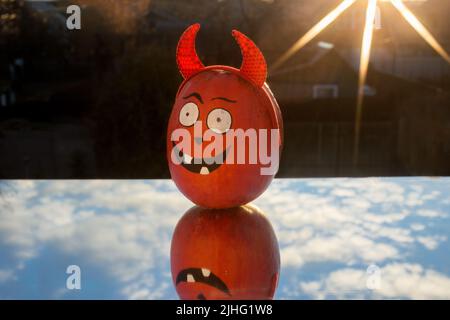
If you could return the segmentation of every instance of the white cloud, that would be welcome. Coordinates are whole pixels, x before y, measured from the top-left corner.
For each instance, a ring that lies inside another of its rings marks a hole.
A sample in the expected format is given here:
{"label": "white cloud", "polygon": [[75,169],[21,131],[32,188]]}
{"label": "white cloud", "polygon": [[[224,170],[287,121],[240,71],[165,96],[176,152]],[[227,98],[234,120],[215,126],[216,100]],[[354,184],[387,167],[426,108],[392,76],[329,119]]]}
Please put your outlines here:
{"label": "white cloud", "polygon": [[281,254],[282,259],[281,263],[285,267],[293,266],[298,267],[306,263],[316,262],[331,261],[346,263],[350,265],[360,261],[367,262],[379,262],[389,258],[395,258],[398,254],[397,248],[384,243],[376,243],[371,240],[361,236],[353,235],[350,237],[342,237],[338,236],[326,237],[316,237],[311,239],[304,244],[299,246],[295,245],[290,245],[282,249]]}
{"label": "white cloud", "polygon": [[421,231],[425,229],[425,225],[418,223],[414,223],[410,225],[411,230],[416,231]]}
{"label": "white cloud", "polygon": [[366,284],[368,277],[365,270],[351,268],[347,268],[335,271],[318,281],[302,282],[299,285],[299,290],[315,298],[333,297],[338,299],[361,298],[367,295],[373,298],[387,298],[392,299],[397,298],[420,299],[450,299],[450,278],[443,274],[430,269],[425,269],[420,264],[393,263],[381,268],[381,278],[380,287],[372,291],[368,289]]}
{"label": "white cloud", "polygon": [[419,209],[421,210],[417,210],[416,214],[419,216],[430,218],[435,218],[439,217],[444,218],[442,217],[447,217],[447,214],[443,212],[435,210],[425,209]]}
{"label": "white cloud", "polygon": [[[14,182],[15,194],[9,196],[8,202],[12,209],[8,212],[0,211],[0,243],[13,248],[16,263],[23,266],[31,258],[37,255],[42,244],[50,243],[64,253],[98,266],[128,289],[122,291],[125,297],[132,298],[143,296],[144,290],[151,290],[147,297],[160,297],[168,286],[153,283],[154,288],[144,286],[148,283],[148,274],[164,261],[168,259],[171,232],[177,221],[191,205],[176,189],[171,183],[155,181],[150,184],[143,181],[99,181],[46,181],[34,182],[20,181]],[[14,276],[14,269],[8,273],[0,272],[0,279],[6,279],[6,275]],[[135,284],[137,292],[133,292],[131,283]],[[163,187],[164,193],[157,189]]]}
{"label": "white cloud", "polygon": [[[24,266],[29,259],[39,254],[39,249],[48,242],[66,254],[97,265],[122,285],[121,295],[130,298],[164,298],[171,282],[170,274],[164,276],[165,281],[155,280],[153,273],[168,259],[171,233],[177,221],[192,204],[182,196],[171,181],[122,181],[95,180],[91,181],[14,181],[15,195],[9,196],[8,203],[11,209],[0,211],[0,244],[14,248],[16,266]],[[387,265],[382,272],[393,273],[396,269],[392,267],[407,259],[417,244],[433,251],[448,239],[445,235],[437,233],[430,236],[427,232],[432,224],[408,221],[412,216],[430,219],[448,217],[444,211],[424,209],[424,204],[440,195],[438,191],[425,188],[415,183],[401,185],[384,179],[372,178],[367,179],[327,179],[297,180],[283,179],[274,181],[268,191],[255,201],[256,205],[266,212],[274,226],[280,245],[283,268],[300,268],[310,263],[336,263],[344,265],[345,269],[330,273],[322,282],[301,282],[302,290],[317,297],[326,297],[328,293],[341,287],[361,287],[347,296],[355,297],[365,290],[365,270],[354,269],[355,265],[375,263]],[[414,274],[425,291],[427,279],[434,281],[439,275],[415,268]],[[9,280],[15,276],[13,268],[8,274]],[[342,279],[345,275],[347,283]]]}
{"label": "white cloud", "polygon": [[122,289],[122,294],[132,300],[144,300],[163,299],[169,286],[171,279],[167,277],[166,281],[161,281],[161,280],[157,283],[155,279],[152,275],[146,275],[141,281],[137,282],[133,282],[129,284]]}
{"label": "white cloud", "polygon": [[7,281],[15,280],[14,270],[1,270],[0,268],[0,283],[9,282]]}
{"label": "white cloud", "polygon": [[[408,207],[413,204],[412,199],[416,199],[416,205],[425,203],[424,197],[433,198],[439,194],[435,191],[429,192],[415,184],[408,189],[408,183],[404,186],[376,178],[368,179],[343,179],[305,180],[303,184],[324,190],[323,194],[312,193],[307,189],[293,188],[294,180],[284,179],[282,187],[273,183],[268,192],[255,202],[271,216],[275,217],[275,228],[282,248],[281,253],[282,265],[286,267],[299,267],[312,262],[334,261],[350,265],[356,263],[381,262],[387,260],[401,260],[407,252],[406,246],[412,246],[418,239],[413,229],[406,224],[399,224],[412,215],[415,209],[405,208],[404,199],[410,200]],[[420,240],[428,249],[435,248],[442,242],[442,238]]]}
{"label": "white cloud", "polygon": [[350,189],[338,188],[334,188],[331,193],[332,195],[340,197],[353,197],[356,195],[354,190]]}
{"label": "white cloud", "polygon": [[417,238],[417,241],[420,243],[429,250],[434,250],[438,247],[440,243],[447,240],[447,237],[445,236],[422,236]]}

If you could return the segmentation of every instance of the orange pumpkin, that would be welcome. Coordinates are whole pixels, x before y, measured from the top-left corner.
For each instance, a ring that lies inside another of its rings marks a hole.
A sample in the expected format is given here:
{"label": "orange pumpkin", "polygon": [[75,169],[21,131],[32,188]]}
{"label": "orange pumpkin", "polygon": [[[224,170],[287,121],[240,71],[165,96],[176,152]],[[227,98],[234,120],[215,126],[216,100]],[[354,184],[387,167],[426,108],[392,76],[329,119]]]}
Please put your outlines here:
{"label": "orange pumpkin", "polygon": [[172,279],[180,299],[272,299],[277,285],[280,265],[280,260],[277,239],[270,223],[260,210],[249,205],[227,209],[206,209],[196,206],[187,211],[178,223],[174,232],[171,245],[171,263]]}
{"label": "orange pumpkin", "polygon": [[[183,194],[197,205],[209,208],[228,208],[245,204],[257,198],[269,185],[275,174],[261,175],[261,168],[266,166],[258,159],[255,164],[248,161],[250,153],[248,142],[244,148],[246,163],[237,164],[236,155],[229,152],[231,143],[224,138],[220,150],[215,150],[213,157],[221,157],[225,162],[208,164],[202,153],[199,158],[182,150],[176,150],[176,145],[172,138],[174,130],[184,128],[192,135],[191,151],[198,147],[203,151],[212,142],[203,140],[203,133],[210,129],[218,136],[226,137],[226,132],[231,129],[255,129],[258,133],[262,129],[270,130],[275,129],[279,131],[277,155],[278,159],[281,151],[282,139],[282,123],[281,112],[275,99],[266,83],[267,67],[263,55],[252,41],[238,31],[233,31],[233,35],[241,48],[243,59],[241,69],[225,66],[203,66],[195,51],[195,38],[200,27],[197,23],[186,30],[179,41],[177,52],[177,60],[180,71],[185,79],[179,88],[168,125],[167,146],[167,155],[171,177]],[[171,156],[174,151],[181,156],[181,163],[174,163]],[[270,151],[271,137],[268,135],[266,146]],[[234,165],[227,162],[231,156],[235,158]],[[202,133],[195,132],[196,124]]]}

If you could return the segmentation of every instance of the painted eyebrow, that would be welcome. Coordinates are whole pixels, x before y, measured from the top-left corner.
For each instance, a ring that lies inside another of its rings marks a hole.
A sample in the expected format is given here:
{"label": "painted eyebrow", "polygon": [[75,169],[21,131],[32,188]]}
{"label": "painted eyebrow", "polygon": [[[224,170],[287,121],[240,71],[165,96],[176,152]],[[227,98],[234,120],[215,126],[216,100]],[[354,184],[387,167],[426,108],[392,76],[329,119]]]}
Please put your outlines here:
{"label": "painted eyebrow", "polygon": [[211,100],[222,100],[230,103],[234,103],[238,102],[236,100],[232,100],[224,97],[216,97]]}
{"label": "painted eyebrow", "polygon": [[203,104],[203,100],[200,95],[201,94],[196,93],[198,92],[194,92],[184,97],[183,98],[183,99],[187,99],[191,97],[195,97],[196,98]]}

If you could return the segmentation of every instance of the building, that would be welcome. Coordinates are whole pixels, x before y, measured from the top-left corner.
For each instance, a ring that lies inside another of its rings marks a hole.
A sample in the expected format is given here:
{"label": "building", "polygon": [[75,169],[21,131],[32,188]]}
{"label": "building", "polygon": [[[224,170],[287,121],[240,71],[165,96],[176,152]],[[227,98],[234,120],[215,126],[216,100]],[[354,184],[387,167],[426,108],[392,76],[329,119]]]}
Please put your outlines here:
{"label": "building", "polygon": [[[356,167],[353,162],[355,115],[358,78],[358,71],[349,64],[335,49],[325,50],[319,48],[308,53],[310,61],[271,76],[268,81],[282,109],[285,122],[285,134],[286,140],[280,171],[280,176],[383,176],[416,174],[426,172],[430,164],[422,161],[429,156],[416,150],[416,142],[409,138],[415,132],[412,123],[420,122],[423,117],[423,105],[416,100],[422,97],[436,97],[438,90],[419,83],[370,69],[365,94],[360,142],[359,162]],[[435,145],[433,131],[435,127],[444,127],[450,119],[441,102],[429,107],[433,114],[442,113],[441,117],[431,116],[426,129],[420,136],[424,145]],[[444,159],[450,148],[450,136],[448,132],[438,138],[440,146],[436,152],[436,159]],[[434,167],[438,173],[450,172],[450,165],[442,163]],[[427,129],[431,134],[426,134]]]}

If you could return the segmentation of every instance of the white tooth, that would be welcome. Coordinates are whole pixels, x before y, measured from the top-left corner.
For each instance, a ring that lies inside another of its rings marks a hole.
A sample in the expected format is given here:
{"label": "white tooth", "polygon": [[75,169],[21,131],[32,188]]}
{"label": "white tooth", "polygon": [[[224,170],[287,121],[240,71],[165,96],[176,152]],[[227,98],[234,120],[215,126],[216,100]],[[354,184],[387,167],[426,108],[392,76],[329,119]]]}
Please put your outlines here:
{"label": "white tooth", "polygon": [[200,269],[202,270],[202,273],[204,277],[209,277],[209,276],[211,272],[209,269],[204,268]]}
{"label": "white tooth", "polygon": [[184,163],[189,164],[193,163],[192,162],[192,158],[193,159],[190,155],[186,154],[183,154]]}
{"label": "white tooth", "polygon": [[202,167],[200,171],[200,174],[205,175],[209,174],[209,171],[207,167]]}
{"label": "white tooth", "polygon": [[192,274],[187,274],[187,282],[195,282],[195,280]]}

